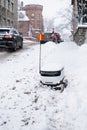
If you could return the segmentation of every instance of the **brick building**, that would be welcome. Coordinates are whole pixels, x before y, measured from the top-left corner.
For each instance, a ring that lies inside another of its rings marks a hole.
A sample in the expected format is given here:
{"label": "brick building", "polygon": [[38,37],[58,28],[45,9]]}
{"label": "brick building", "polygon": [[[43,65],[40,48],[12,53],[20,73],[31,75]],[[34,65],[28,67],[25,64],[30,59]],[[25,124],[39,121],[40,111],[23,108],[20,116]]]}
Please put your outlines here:
{"label": "brick building", "polygon": [[[43,6],[41,5],[33,4],[25,5],[23,8],[23,2],[22,2],[20,10],[25,11],[27,16],[29,20],[29,23],[27,28],[26,26],[25,32],[29,32],[24,34],[25,36],[27,34],[28,36],[32,36],[31,35],[35,37],[37,36],[37,33],[43,32],[43,15],[42,17]],[[27,25],[28,24],[24,25],[27,26]]]}
{"label": "brick building", "polygon": [[25,36],[28,36],[29,30],[29,25],[30,21],[26,14],[27,13],[23,10],[19,10],[18,13],[18,31],[22,33],[24,37]]}
{"label": "brick building", "polygon": [[0,0],[0,24],[1,28],[3,26],[13,26],[17,28],[17,22],[18,14],[17,16],[18,4],[18,0]]}

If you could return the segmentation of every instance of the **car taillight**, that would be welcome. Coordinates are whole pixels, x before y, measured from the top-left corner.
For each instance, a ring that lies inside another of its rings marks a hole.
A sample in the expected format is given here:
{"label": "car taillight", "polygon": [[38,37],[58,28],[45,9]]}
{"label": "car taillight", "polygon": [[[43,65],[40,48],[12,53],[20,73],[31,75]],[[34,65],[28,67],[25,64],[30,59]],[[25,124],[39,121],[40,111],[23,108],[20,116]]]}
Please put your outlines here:
{"label": "car taillight", "polygon": [[5,35],[4,38],[12,38],[12,35]]}

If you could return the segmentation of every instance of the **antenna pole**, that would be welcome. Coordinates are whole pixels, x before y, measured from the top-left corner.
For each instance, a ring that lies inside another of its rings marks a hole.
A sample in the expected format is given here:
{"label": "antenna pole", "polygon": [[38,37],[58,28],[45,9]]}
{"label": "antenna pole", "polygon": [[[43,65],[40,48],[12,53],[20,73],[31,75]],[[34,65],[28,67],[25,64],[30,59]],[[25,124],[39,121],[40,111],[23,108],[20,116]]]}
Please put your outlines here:
{"label": "antenna pole", "polygon": [[41,70],[41,42],[38,43],[40,43],[40,47],[39,58],[39,74]]}

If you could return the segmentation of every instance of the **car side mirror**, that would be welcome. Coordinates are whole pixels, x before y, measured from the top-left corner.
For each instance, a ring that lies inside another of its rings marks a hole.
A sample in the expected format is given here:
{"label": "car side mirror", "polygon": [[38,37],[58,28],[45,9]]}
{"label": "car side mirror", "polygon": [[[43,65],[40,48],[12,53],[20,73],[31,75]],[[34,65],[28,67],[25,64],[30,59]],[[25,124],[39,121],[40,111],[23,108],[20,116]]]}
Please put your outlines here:
{"label": "car side mirror", "polygon": [[23,33],[21,32],[18,33],[20,34],[18,35],[23,36]]}

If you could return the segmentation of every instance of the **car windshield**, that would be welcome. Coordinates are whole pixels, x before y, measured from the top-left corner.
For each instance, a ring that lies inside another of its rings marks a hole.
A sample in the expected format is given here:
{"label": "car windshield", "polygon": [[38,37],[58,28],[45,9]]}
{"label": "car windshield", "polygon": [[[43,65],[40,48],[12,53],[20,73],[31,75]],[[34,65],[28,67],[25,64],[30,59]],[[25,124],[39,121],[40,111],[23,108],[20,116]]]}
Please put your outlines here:
{"label": "car windshield", "polygon": [[51,37],[51,33],[44,33],[47,38]]}
{"label": "car windshield", "polygon": [[1,29],[0,32],[0,34],[5,34],[9,33],[9,30],[5,30]]}

